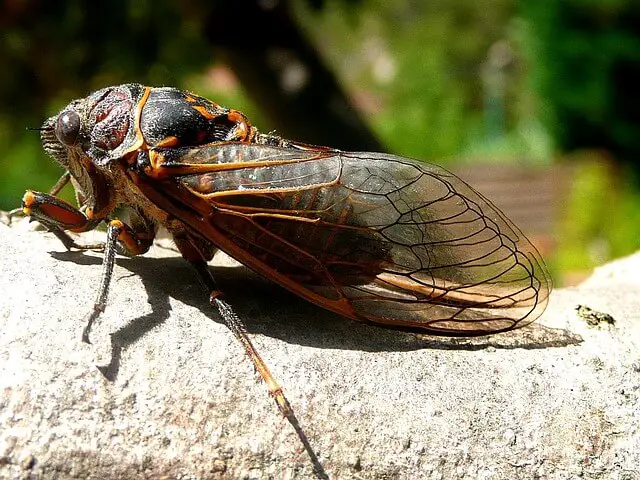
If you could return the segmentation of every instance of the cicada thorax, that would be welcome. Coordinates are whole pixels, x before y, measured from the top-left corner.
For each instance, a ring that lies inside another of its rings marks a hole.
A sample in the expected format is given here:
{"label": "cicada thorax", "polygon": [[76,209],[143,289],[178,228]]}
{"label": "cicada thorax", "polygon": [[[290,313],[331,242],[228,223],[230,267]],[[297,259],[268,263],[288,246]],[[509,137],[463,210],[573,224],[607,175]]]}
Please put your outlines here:
{"label": "cicada thorax", "polygon": [[148,147],[174,147],[197,146],[217,142],[229,141],[248,142],[255,136],[256,130],[241,112],[222,107],[207,99],[172,88],[151,88],[142,106],[139,129]]}

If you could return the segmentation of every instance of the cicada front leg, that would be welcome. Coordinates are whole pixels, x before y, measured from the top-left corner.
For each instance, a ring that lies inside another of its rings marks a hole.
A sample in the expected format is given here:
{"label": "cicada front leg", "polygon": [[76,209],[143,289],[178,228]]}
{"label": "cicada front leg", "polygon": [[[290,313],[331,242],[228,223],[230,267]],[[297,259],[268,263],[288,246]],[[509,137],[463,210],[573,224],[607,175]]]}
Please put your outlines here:
{"label": "cicada front leg", "polygon": [[[70,174],[68,171],[63,174],[49,192],[49,196],[50,195],[54,196],[58,194],[61,189],[70,181]],[[27,216],[24,211],[24,206],[20,206],[22,207],[15,208],[5,213],[10,225],[14,217],[20,217]]]}
{"label": "cicada front leg", "polygon": [[49,193],[45,193],[28,190],[23,197],[21,212],[32,220],[37,220],[53,233],[64,245],[69,250],[73,248],[84,250],[101,250],[105,247],[103,243],[85,245],[77,244],[73,238],[66,232],[70,231],[78,233],[93,230],[102,219],[94,219],[89,217],[85,211],[77,208]]}
{"label": "cicada front leg", "polygon": [[[67,170],[58,180],[54,186],[49,190],[49,195],[56,196],[64,187],[69,182],[71,177],[70,173]],[[23,205],[21,207],[10,210],[7,214],[10,220],[14,217],[25,216],[24,209]]]}

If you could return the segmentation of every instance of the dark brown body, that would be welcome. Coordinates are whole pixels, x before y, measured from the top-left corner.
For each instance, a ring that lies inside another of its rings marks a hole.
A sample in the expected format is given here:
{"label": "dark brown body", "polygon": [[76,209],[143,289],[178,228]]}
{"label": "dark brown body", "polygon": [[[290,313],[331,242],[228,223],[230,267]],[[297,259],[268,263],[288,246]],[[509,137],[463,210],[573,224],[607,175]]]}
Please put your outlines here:
{"label": "dark brown body", "polygon": [[[531,322],[544,311],[551,285],[544,263],[533,246],[500,211],[460,179],[438,167],[386,154],[345,152],[302,144],[259,133],[240,112],[226,109],[202,98],[174,89],[126,85],[105,89],[70,104],[62,113],[44,123],[44,147],[70,172],[78,194],[82,215],[66,208],[63,216],[49,212],[46,216],[61,229],[82,230],[108,219],[117,206],[128,206],[128,227],[120,240],[131,253],[142,253],[149,247],[159,224],[166,225],[186,259],[207,261],[218,247],[246,265],[314,303],[351,318],[388,327],[449,335],[477,335],[503,331]],[[66,145],[61,118],[66,114],[78,119],[72,142]],[[40,210],[46,210],[46,202],[39,202]]]}

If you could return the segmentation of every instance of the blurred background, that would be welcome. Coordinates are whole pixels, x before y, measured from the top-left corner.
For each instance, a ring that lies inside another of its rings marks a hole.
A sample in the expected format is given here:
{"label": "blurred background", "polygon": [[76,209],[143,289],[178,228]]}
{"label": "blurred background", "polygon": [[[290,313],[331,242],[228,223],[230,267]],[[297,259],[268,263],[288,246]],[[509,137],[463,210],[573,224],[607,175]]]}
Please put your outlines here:
{"label": "blurred background", "polygon": [[595,266],[637,250],[640,245],[640,4],[637,0],[315,0],[161,0],[86,2],[79,0],[4,0],[0,5],[0,209],[16,208],[25,189],[48,190],[62,172],[42,151],[38,134],[27,127],[37,127],[71,100],[108,85],[130,82],[186,88],[228,107],[242,110],[262,132],[274,131],[287,138],[344,149],[384,151],[437,163],[453,171],[494,201],[521,227],[543,253],[558,285],[573,285],[586,277]]}

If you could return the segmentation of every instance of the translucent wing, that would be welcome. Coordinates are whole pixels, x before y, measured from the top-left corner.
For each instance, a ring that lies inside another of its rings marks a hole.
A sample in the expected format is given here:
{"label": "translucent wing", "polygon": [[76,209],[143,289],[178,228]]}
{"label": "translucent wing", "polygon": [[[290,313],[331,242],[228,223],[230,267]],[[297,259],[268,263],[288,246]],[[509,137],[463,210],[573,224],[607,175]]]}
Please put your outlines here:
{"label": "translucent wing", "polygon": [[550,278],[541,256],[514,224],[486,199],[459,178],[439,167],[387,154],[296,149],[230,143],[194,149],[174,149],[156,152],[168,171],[176,172],[164,181],[143,181],[143,192],[163,208],[186,222],[190,227],[237,260],[309,300],[351,318],[393,328],[447,335],[480,335],[509,330],[532,322],[544,311],[551,288]]}

